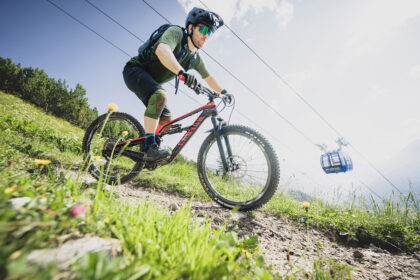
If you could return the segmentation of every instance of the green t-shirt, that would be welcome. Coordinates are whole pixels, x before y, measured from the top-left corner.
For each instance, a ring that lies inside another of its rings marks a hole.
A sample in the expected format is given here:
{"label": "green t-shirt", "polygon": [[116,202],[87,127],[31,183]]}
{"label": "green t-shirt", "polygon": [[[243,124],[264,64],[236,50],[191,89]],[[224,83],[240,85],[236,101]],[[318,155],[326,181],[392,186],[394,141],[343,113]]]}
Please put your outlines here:
{"label": "green t-shirt", "polygon": [[[160,62],[155,53],[157,47],[160,43],[164,43],[170,46],[173,52],[175,57],[177,57],[181,51],[182,47],[183,30],[177,26],[171,26],[166,30],[155,44],[151,48],[151,61],[147,68],[148,71],[152,76],[158,83],[164,83],[169,81],[175,78],[175,74],[170,71]],[[190,68],[196,70],[201,76],[204,79],[210,76],[203,59],[198,52],[195,60],[192,64]],[[192,56],[194,56],[197,50],[192,52],[187,47],[186,53],[183,58],[179,61],[180,65],[185,68]],[[140,63],[137,56],[131,59],[130,62],[137,64],[141,64]]]}

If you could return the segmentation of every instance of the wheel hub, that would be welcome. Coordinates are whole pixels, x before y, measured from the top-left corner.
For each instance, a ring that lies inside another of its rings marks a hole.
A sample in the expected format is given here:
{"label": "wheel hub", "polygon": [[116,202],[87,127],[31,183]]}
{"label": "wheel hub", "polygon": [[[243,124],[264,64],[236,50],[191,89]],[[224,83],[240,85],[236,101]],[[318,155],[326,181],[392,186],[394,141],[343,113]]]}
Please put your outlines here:
{"label": "wheel hub", "polygon": [[229,174],[236,179],[239,179],[244,177],[247,173],[248,168],[246,162],[242,157],[235,155],[232,156],[227,158],[228,164],[229,164],[228,169]]}

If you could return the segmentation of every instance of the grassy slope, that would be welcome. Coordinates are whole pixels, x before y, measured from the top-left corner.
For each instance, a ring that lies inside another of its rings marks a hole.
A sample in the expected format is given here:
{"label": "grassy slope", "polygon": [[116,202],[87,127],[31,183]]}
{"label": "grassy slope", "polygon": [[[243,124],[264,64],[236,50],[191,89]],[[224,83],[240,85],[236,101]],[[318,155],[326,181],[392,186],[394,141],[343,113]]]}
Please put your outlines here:
{"label": "grassy slope", "polygon": [[[82,278],[95,279],[128,279],[129,277],[150,279],[199,278],[207,279],[215,276],[220,279],[228,275],[236,279],[251,279],[269,277],[269,273],[263,262],[256,262],[252,259],[257,257],[255,243],[237,239],[235,232],[227,232],[222,228],[218,230],[212,229],[208,223],[202,225],[191,221],[191,209],[186,205],[173,214],[148,200],[135,205],[119,201],[115,194],[102,190],[101,184],[89,186],[55,173],[53,166],[77,164],[81,160],[80,149],[80,141],[83,131],[70,125],[64,121],[50,116],[12,96],[0,92],[0,153],[4,156],[0,157],[0,248],[0,278],[21,279],[46,279],[58,273],[54,266],[45,270],[26,263],[26,255],[35,249],[54,247],[61,243],[64,235],[68,238],[80,236],[88,233],[108,238],[120,239],[124,254],[110,261],[103,254],[89,254],[60,276],[65,279],[75,275]],[[32,198],[30,202],[19,210],[15,210],[5,201],[23,196]],[[85,215],[73,218],[68,211],[77,204],[86,206]],[[35,158],[49,159],[53,164],[41,166],[35,163]]]}
{"label": "grassy slope", "polygon": [[[12,96],[0,93],[0,152],[5,156],[0,160],[1,174],[1,192],[3,202],[11,197],[24,195],[36,197],[44,195],[49,199],[48,206],[64,217],[68,207],[59,207],[67,204],[83,201],[90,206],[85,218],[90,221],[84,228],[70,218],[61,220],[54,225],[54,229],[49,228],[48,234],[35,234],[34,241],[23,240],[10,247],[1,259],[7,259],[14,251],[24,253],[33,246],[38,247],[52,246],[46,240],[51,239],[51,235],[72,232],[76,230],[96,233],[103,236],[118,236],[126,246],[125,255],[134,263],[139,262],[136,245],[128,229],[137,228],[134,214],[118,227],[109,225],[120,220],[106,210],[108,206],[113,212],[124,214],[122,206],[116,209],[110,206],[113,196],[101,191],[81,192],[86,187],[76,182],[59,179],[53,174],[49,177],[47,168],[36,166],[33,162],[34,158],[50,159],[54,165],[63,166],[77,165],[81,161],[80,148],[83,131],[57,118],[50,116],[28,104]],[[337,208],[315,200],[307,213],[300,203],[285,195],[277,194],[264,208],[278,215],[285,216],[297,221],[335,230],[348,238],[361,238],[374,237],[385,244],[390,243],[406,250],[419,250],[419,212],[410,207],[391,205],[379,206],[370,212],[362,208],[351,206],[344,208]],[[197,199],[208,200],[196,176],[195,164],[180,158],[173,164],[140,175],[134,180],[143,184],[172,191],[176,191],[188,197],[193,196]],[[25,214],[9,213],[2,205],[1,223],[25,217]],[[35,220],[49,221],[51,215],[40,210]],[[104,218],[103,214],[111,223],[105,227],[97,227],[96,223]],[[236,268],[239,274],[243,268],[250,268],[251,264],[245,263]],[[9,192],[6,188],[15,184],[19,186],[18,190]],[[242,246],[235,241],[230,246],[233,251]],[[219,265],[216,260],[210,263],[210,270]],[[3,224],[0,234],[7,233]],[[194,273],[188,269],[179,273]],[[168,212],[156,215],[169,216]],[[265,271],[259,267],[253,271]],[[147,208],[153,209],[153,204]],[[189,215],[187,209],[184,215]],[[153,266],[153,256],[150,261]]]}

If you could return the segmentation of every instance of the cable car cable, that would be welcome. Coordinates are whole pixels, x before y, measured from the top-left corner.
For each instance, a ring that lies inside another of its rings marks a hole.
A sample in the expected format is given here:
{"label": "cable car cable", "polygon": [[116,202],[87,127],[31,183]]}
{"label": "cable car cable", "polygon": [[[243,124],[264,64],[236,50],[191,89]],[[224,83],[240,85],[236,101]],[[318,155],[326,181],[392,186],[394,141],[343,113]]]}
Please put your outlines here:
{"label": "cable car cable", "polygon": [[[140,38],[127,28],[125,27],[112,17],[101,9],[88,0],[84,0],[86,2],[98,11],[115,23],[126,31],[141,42],[144,43],[145,41]],[[290,151],[296,153],[293,149],[281,141],[276,137],[266,130],[262,128],[261,128],[264,132],[275,140],[280,144]],[[237,109],[236,110],[244,119],[258,127],[260,125],[256,123],[245,115]],[[149,5],[148,6],[152,9],[169,23],[171,22],[164,16],[155,9]],[[194,101],[198,104],[202,104],[196,100],[181,90],[179,90],[183,93],[189,98]],[[300,170],[296,169],[299,173],[305,173]],[[225,67],[216,61],[220,66],[224,68]],[[206,53],[206,54],[210,56],[210,55]],[[144,2],[147,4],[149,3]],[[227,69],[224,70],[228,71]],[[169,84],[173,85],[172,83]]]}
{"label": "cable car cable", "polygon": [[[224,24],[229,30],[232,34],[236,36],[250,51],[268,68],[273,72],[275,76],[279,78],[293,93],[313,111],[320,119],[324,121],[326,125],[330,128],[340,137],[344,138],[340,132],[335,128],[315,109],[313,105],[309,103],[306,99],[302,97],[294,87],[289,83],[271,66],[259,55],[235,32],[226,24]],[[367,161],[369,165],[389,183],[395,189],[401,194],[403,193],[377,168],[359,151],[355,147],[349,143],[352,148]],[[201,4],[207,8],[207,10],[210,10],[208,6],[200,0],[198,0]]]}
{"label": "cable car cable", "polygon": [[[235,79],[247,89],[262,102],[271,109],[279,116],[290,125],[298,132],[307,140],[312,144],[316,146],[318,145],[315,143],[307,136],[292,123],[275,110],[275,109],[268,104],[251,89],[223,65],[214,58],[209,54],[203,50],[202,51],[221,67],[227,72]],[[147,2],[148,1],[142,0],[147,6],[148,6],[156,13],[169,23],[171,23],[172,22],[161,13]],[[235,34],[242,42],[244,41],[238,37],[235,32]],[[209,9],[207,6],[202,3],[205,7],[206,6],[209,11]],[[258,56],[254,51],[253,52]],[[245,41],[244,44],[246,44]],[[233,32],[231,29],[230,30]]]}
{"label": "cable car cable", "polygon": [[[130,55],[129,55],[124,51],[95,31],[91,28],[86,25],[66,11],[51,1],[49,0],[45,0],[47,1],[61,11],[67,15],[86,28],[101,38],[105,41],[113,46],[117,49],[119,50],[130,57]],[[374,192],[365,184],[359,179],[360,182],[378,197],[381,198],[381,197]],[[397,246],[389,243],[387,242],[388,244],[392,245],[396,248],[400,250],[401,252],[405,252]],[[194,99],[190,97],[192,99],[196,102],[199,102]],[[419,259],[417,256],[415,257],[418,259]]]}
{"label": "cable car cable", "polygon": [[[112,17],[101,9],[88,0],[84,0],[86,2],[94,8],[126,31],[141,42],[143,43],[145,42],[144,40],[140,38],[131,31],[125,27]],[[270,136],[282,145],[294,153],[293,149],[281,141],[277,139],[270,133],[264,130],[266,134],[270,135]],[[239,110],[235,109],[238,113],[248,121],[252,123],[257,126],[261,125],[257,124],[246,116],[246,115],[240,112]],[[170,23],[170,21],[160,13],[152,7],[149,5],[153,10],[157,13],[169,23]],[[193,100],[198,104],[202,104],[184,92],[183,93],[185,94]],[[147,4],[149,3],[144,2]]]}
{"label": "cable car cable", "polygon": [[85,0],[85,2],[86,2],[92,6],[94,8],[107,17],[111,20],[116,24],[122,28],[134,37],[140,41],[144,43],[145,41],[140,38],[132,32],[122,25],[117,21],[110,16],[95,5],[88,0]]}
{"label": "cable car cable", "polygon": [[[303,137],[309,142],[314,145],[316,145],[316,143],[314,142],[305,134],[299,129],[290,121],[282,115],[262,98],[257,94],[238,78],[230,71],[206,52],[202,51],[207,55],[215,62],[231,75],[231,76],[244,86],[247,89],[264,104],[268,107],[281,118],[287,123],[291,126]],[[147,2],[145,0],[141,0],[159,15],[169,23],[172,23],[153,7]]]}
{"label": "cable car cable", "polygon": [[374,191],[372,189],[353,173],[352,172],[352,176],[356,179],[370,191],[382,201],[385,201],[384,198],[383,198]]}
{"label": "cable car cable", "polygon": [[[240,83],[269,108],[271,109],[279,116],[290,125],[298,132],[307,140],[312,144],[316,147],[318,145],[314,142],[300,130],[292,123],[284,117],[272,107],[268,104],[251,89],[238,78],[230,71],[219,62],[206,52],[202,51],[226,71],[235,79]],[[146,1],[142,0],[142,1],[160,16],[169,23],[171,23],[168,19]],[[236,36],[249,48],[259,57],[239,36],[235,33],[235,37]],[[333,130],[343,138],[339,133],[339,132],[334,129]],[[209,9],[206,5],[202,3],[205,7],[206,6],[209,11]],[[381,173],[384,178],[384,176],[381,172],[380,175]],[[392,183],[391,184],[396,188]],[[233,32],[231,29],[230,30]]]}
{"label": "cable car cable", "polygon": [[[65,10],[51,1],[47,0],[48,2],[61,11],[67,15],[87,29],[95,34],[106,42],[111,45],[125,54],[129,57],[131,57],[131,56],[113,43],[88,26]],[[132,32],[131,32],[120,24],[119,23],[97,7],[93,7],[98,10],[128,32],[133,35]],[[189,98],[194,101],[198,104],[202,104],[196,100],[181,90],[179,90],[183,93]],[[249,119],[243,114],[238,111],[242,116],[252,122],[254,122],[253,121]],[[278,138],[273,137],[274,139],[280,143],[280,144],[284,145],[286,145],[277,139]],[[144,42],[145,41],[141,39],[136,36],[135,37],[142,42]],[[298,170],[300,173],[304,173],[302,171]],[[84,1],[88,2],[87,0]],[[288,148],[290,147],[285,146]],[[88,3],[91,4],[93,3]]]}
{"label": "cable car cable", "polygon": [[123,53],[130,57],[130,55],[126,52],[107,39],[82,22],[60,7],[50,0],[45,0],[55,7],[63,12],[83,26],[91,31],[111,45],[119,50]]}
{"label": "cable car cable", "polygon": [[[125,54],[129,57],[132,57],[128,53],[124,51],[113,43],[97,32],[92,29],[92,28],[85,24],[80,20],[75,17],[65,10],[51,1],[47,0],[48,2],[61,11],[80,24],[84,27],[98,36],[106,42],[111,45]],[[143,43],[146,42],[140,38],[117,21],[102,10],[89,1],[85,0],[85,1],[108,18],[118,25],[137,39]],[[200,102],[196,100],[188,94],[184,92],[184,91],[180,89],[180,91],[190,99],[196,103],[201,104]],[[293,152],[293,150],[285,144],[283,143],[279,140],[271,135],[275,140],[285,147]],[[255,123],[238,110],[236,110],[237,112],[250,122]],[[171,83],[169,83],[173,86],[175,85]],[[302,173],[302,171],[298,170],[300,173]],[[268,133],[268,132],[263,129],[264,131]]]}

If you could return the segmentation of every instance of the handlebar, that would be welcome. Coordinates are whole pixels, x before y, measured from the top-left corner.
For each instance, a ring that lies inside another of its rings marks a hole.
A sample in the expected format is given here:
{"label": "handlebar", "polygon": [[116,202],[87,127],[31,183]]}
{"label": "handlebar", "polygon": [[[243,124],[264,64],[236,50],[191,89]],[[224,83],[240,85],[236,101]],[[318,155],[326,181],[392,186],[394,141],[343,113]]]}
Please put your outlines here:
{"label": "handlebar", "polygon": [[[213,91],[208,88],[204,87],[204,86],[197,82],[197,85],[193,88],[192,88],[196,93],[197,94],[202,94],[206,95],[210,98],[214,99],[215,98],[222,98],[223,100],[223,96],[222,96],[216,92]],[[179,80],[184,82],[186,81],[185,76],[184,77],[181,73],[180,75],[178,75]]]}

